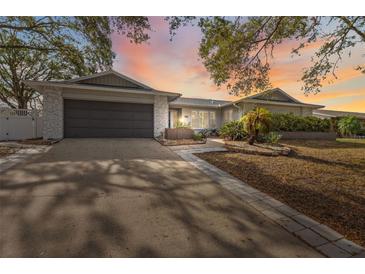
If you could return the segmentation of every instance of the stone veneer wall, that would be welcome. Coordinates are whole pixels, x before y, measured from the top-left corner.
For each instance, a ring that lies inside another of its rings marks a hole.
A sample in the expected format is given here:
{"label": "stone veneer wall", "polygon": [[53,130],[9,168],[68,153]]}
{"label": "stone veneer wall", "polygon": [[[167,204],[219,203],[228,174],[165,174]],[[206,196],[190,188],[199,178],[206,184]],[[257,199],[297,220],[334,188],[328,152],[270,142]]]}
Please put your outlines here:
{"label": "stone veneer wall", "polygon": [[168,126],[169,105],[168,104],[167,96],[156,95],[154,98],[154,136],[157,137],[162,133],[164,132],[165,128],[169,127]]}
{"label": "stone veneer wall", "polygon": [[63,138],[63,99],[61,91],[51,91],[49,92],[44,92],[43,95],[43,139],[58,139]]}

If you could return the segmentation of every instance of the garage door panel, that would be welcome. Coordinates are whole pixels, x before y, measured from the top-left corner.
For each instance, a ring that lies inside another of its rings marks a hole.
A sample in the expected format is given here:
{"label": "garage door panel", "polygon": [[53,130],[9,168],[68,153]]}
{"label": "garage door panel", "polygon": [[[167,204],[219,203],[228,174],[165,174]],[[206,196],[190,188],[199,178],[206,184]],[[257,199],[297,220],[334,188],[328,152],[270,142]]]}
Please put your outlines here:
{"label": "garage door panel", "polygon": [[149,104],[140,104],[92,101],[72,100],[65,99],[64,104],[64,121],[65,137],[81,138],[84,137],[126,137],[136,138],[138,137],[149,138],[153,137],[153,105]]}
{"label": "garage door panel", "polygon": [[76,119],[71,119],[67,124],[68,127],[75,128],[117,128],[122,129],[145,128],[149,128],[150,124],[150,121],[139,121],[133,120],[135,121],[125,120],[111,120],[99,119],[101,120],[93,119],[82,119],[74,118]]}
{"label": "garage door panel", "polygon": [[73,110],[68,110],[66,114],[65,115],[66,118],[79,119],[89,119],[106,120],[110,120],[111,118],[114,120],[139,120],[152,121],[153,117],[151,116],[151,112],[141,112],[119,111],[121,112],[113,111],[91,110],[77,110],[71,109]]}
{"label": "garage door panel", "polygon": [[70,138],[151,138],[151,134],[150,130],[142,129],[101,129],[79,128],[73,128],[70,132],[67,137]]}
{"label": "garage door panel", "polygon": [[69,100],[65,99],[65,104],[67,104],[67,108],[70,109],[74,109],[78,110],[81,109],[85,109],[85,105],[87,104],[87,109],[90,110],[95,110],[116,111],[121,111],[144,112],[149,112],[153,110],[153,105],[151,104],[135,104],[131,103],[109,102],[96,101],[74,100]]}

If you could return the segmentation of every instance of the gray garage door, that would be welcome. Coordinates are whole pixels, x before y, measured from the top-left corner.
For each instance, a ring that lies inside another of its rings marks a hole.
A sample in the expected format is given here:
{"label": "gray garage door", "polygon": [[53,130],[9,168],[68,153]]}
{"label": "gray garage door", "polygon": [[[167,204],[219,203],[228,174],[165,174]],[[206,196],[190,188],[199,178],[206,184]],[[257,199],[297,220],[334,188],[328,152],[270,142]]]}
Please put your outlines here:
{"label": "gray garage door", "polygon": [[64,100],[64,134],[66,138],[83,138],[94,137],[99,138],[106,137],[115,138],[113,137],[136,138],[149,138],[153,137],[153,104],[138,104],[126,103],[106,102],[75,100]]}

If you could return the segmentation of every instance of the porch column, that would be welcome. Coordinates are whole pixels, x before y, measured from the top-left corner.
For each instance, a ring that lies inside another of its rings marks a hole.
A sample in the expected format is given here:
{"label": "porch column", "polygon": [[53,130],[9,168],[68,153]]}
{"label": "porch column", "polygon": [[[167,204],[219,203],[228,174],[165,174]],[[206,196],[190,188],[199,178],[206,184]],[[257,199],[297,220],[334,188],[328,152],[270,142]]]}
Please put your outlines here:
{"label": "porch column", "polygon": [[165,128],[169,127],[168,126],[168,121],[169,109],[167,96],[160,95],[156,95],[154,98],[154,136],[157,137],[164,133]]}
{"label": "porch column", "polygon": [[48,139],[59,139],[63,138],[63,99],[61,91],[42,91],[43,99],[43,139],[47,140]]}

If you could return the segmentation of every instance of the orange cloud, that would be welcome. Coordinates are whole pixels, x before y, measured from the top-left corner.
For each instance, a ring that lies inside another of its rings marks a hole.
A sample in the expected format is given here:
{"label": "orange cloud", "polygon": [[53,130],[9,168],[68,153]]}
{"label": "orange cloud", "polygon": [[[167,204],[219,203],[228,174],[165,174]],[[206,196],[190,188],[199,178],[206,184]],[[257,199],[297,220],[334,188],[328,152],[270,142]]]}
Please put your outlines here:
{"label": "orange cloud", "polygon": [[361,96],[364,95],[365,97],[365,88],[359,88],[357,89],[342,90],[328,91],[324,91],[317,94],[313,94],[306,96],[304,94],[297,96],[298,99],[313,102],[311,103],[320,102],[326,100],[345,97]]}
{"label": "orange cloud", "polygon": [[333,105],[329,107],[329,109],[336,110],[346,111],[359,112],[365,112],[365,99],[361,100],[354,102],[342,104]]}

